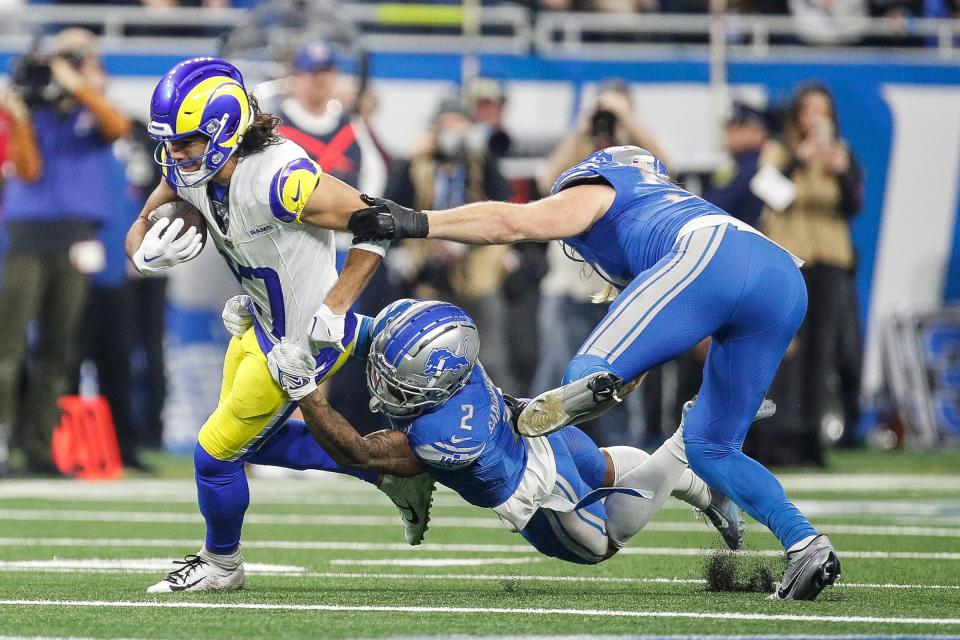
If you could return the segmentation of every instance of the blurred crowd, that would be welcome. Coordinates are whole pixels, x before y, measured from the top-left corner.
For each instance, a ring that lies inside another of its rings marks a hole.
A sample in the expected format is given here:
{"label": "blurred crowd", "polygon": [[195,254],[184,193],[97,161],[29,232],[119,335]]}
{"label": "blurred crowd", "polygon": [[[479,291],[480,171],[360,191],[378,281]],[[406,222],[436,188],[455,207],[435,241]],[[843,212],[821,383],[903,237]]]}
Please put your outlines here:
{"label": "blurred crowd", "polygon": [[[57,34],[50,54],[31,53],[16,60],[9,87],[0,91],[0,161],[3,167],[3,258],[0,279],[0,475],[11,469],[40,475],[57,473],[50,459],[51,434],[59,419],[57,398],[86,384],[109,400],[125,466],[144,469],[140,450],[160,446],[166,383],[164,357],[165,278],[140,279],[127,265],[121,239],[159,178],[143,123],[133,122],[106,99],[106,78],[93,33],[75,27]],[[744,102],[733,103],[723,131],[727,161],[711,175],[672,175],[677,182],[703,185],[703,197],[756,227],[801,258],[811,300],[805,325],[791,347],[771,394],[781,408],[776,417],[755,428],[747,445],[760,460],[822,465],[824,434],[849,444],[858,415],[861,338],[855,286],[856,259],[848,223],[862,205],[862,181],[855,154],[842,137],[830,91],[820,83],[799,86],[790,103],[767,112]],[[645,146],[671,168],[664,141],[644,123],[643,106],[633,103],[629,86],[619,79],[605,80],[532,175],[505,177],[504,167],[524,144],[522,133],[506,129],[503,116],[510,97],[504,83],[480,76],[436,104],[429,124],[405,157],[390,157],[371,123],[377,98],[368,87],[344,82],[343,62],[328,44],[314,40],[297,51],[277,94],[264,99],[263,107],[281,117],[280,133],[300,144],[328,172],[367,193],[422,209],[448,208],[484,199],[526,201],[546,195],[561,172],[596,149],[622,144]],[[473,247],[448,242],[417,240],[396,245],[355,309],[372,316],[393,299],[411,297],[448,300],[463,306],[475,318],[482,338],[481,359],[495,381],[510,394],[528,396],[558,385],[567,361],[606,312],[604,282],[561,243]],[[682,404],[697,392],[706,343],[656,371],[623,406],[585,427],[600,444],[649,444],[674,430]],[[354,424],[378,425],[369,411],[361,365],[355,363],[333,378],[328,395]],[[344,253],[351,239],[339,238]]]}
{"label": "blurred crowd", "polygon": [[[928,35],[915,34],[912,21],[922,18],[957,18],[960,14],[960,0],[730,0],[725,3],[725,12],[736,15],[788,16],[795,20],[796,35],[772,34],[769,41],[779,44],[844,45],[848,44],[934,46],[937,40]],[[518,6],[528,9],[533,20],[542,13],[588,12],[611,15],[612,19],[624,14],[701,15],[711,12],[710,0],[480,0],[481,7]],[[272,2],[308,5],[326,0],[0,0],[0,7],[28,4],[113,5],[141,6],[156,9],[187,7],[252,9]],[[640,42],[706,42],[706,36],[660,31],[656,33],[624,33],[620,28],[607,33],[602,29],[592,29],[583,36],[588,41],[633,43]],[[431,5],[461,5],[462,0],[423,0],[405,9],[401,30],[407,33],[419,31],[426,33],[446,32],[430,11]],[[127,26],[127,35],[166,35],[172,33],[170,27]],[[226,36],[226,28],[221,32],[199,26],[182,25],[177,27],[177,34]],[[854,19],[871,17],[884,19],[882,30],[865,33],[864,25]],[[730,43],[749,42],[753,34],[749,29],[741,33],[728,29],[726,37]],[[373,32],[394,29],[388,24],[363,26]],[[353,0],[351,4],[399,4],[375,0]]]}

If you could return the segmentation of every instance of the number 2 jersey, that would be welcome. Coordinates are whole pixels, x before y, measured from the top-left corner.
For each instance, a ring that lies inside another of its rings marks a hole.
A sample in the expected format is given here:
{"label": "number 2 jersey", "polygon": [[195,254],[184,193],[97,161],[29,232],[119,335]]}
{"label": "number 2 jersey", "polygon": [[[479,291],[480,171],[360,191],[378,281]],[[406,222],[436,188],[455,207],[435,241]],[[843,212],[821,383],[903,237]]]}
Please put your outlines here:
{"label": "number 2 jersey", "polygon": [[[212,182],[192,188],[177,188],[177,195],[201,211],[207,223],[208,235],[253,303],[257,336],[262,350],[267,353],[280,338],[288,337],[305,345],[313,315],[320,306],[337,278],[333,232],[300,222],[299,218],[307,201],[317,186],[322,171],[296,143],[287,140],[239,159],[228,189]],[[353,329],[347,326],[347,336]]]}

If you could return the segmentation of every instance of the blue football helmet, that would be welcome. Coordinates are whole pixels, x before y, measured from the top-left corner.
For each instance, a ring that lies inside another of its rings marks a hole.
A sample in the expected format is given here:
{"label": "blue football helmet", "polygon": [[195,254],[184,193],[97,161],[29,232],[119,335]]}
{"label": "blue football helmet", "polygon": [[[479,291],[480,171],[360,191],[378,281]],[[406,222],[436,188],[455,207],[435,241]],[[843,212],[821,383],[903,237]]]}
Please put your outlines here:
{"label": "blue football helmet", "polygon": [[[163,76],[153,93],[148,134],[158,142],[154,158],[169,183],[175,187],[194,187],[206,183],[237,150],[253,114],[240,71],[226,60],[205,57],[187,60],[178,64]],[[171,160],[167,152],[167,143],[200,135],[208,140],[206,147],[201,155],[179,162]],[[199,162],[199,169],[184,172],[182,166]]]}
{"label": "blue football helmet", "polygon": [[370,409],[393,418],[413,418],[429,408],[442,404],[466,384],[477,361],[479,350],[479,336],[474,321],[460,307],[444,302],[403,299],[393,303],[380,312],[373,322],[371,330],[371,345],[366,368],[367,383],[371,396]]}

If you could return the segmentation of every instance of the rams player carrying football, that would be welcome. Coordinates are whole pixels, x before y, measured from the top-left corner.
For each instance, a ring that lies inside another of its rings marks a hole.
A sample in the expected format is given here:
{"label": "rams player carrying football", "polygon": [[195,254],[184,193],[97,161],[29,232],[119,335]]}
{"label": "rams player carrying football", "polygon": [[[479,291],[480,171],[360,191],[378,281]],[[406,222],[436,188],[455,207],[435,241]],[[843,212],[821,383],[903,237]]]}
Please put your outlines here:
{"label": "rams player carrying football", "polygon": [[[234,335],[226,352],[219,405],[200,430],[194,457],[199,506],[206,522],[206,542],[196,555],[188,555],[178,568],[147,590],[152,593],[238,589],[244,586],[243,562],[239,547],[242,522],[250,498],[243,463],[339,471],[377,484],[401,509],[407,542],[418,545],[426,528],[433,484],[427,475],[404,480],[340,467],[316,443],[304,428],[285,424],[295,405],[267,370],[267,354],[282,339],[291,338],[312,355],[314,365],[309,377],[321,382],[337,371],[355,347],[358,323],[348,310],[379,264],[386,248],[380,243],[354,244],[338,280],[333,230],[345,230],[349,213],[365,204],[357,191],[323,172],[298,145],[275,134],[276,118],[260,111],[244,87],[242,74],[230,63],[216,58],[197,58],[178,63],[160,81],[153,94],[148,132],[158,143],[155,158],[164,176],[127,234],[126,249],[135,267],[145,275],[157,274],[196,256],[203,246],[195,226],[183,231],[183,219],[161,219],[151,226],[148,214],[165,203],[183,200],[201,211],[210,237],[246,293],[227,302],[223,321]],[[248,329],[236,321],[249,310],[254,324]]]}

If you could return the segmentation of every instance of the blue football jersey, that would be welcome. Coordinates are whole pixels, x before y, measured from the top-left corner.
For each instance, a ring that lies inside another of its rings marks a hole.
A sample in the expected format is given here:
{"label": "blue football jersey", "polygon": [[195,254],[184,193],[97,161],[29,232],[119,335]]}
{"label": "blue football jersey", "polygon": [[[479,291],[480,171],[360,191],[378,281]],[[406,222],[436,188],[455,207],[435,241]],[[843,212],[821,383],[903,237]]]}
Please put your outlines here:
{"label": "blue football jersey", "polygon": [[417,417],[407,424],[398,424],[408,436],[410,446],[417,458],[427,465],[430,475],[440,483],[454,490],[470,503],[479,507],[492,508],[504,502],[513,494],[520,482],[527,460],[526,442],[514,432],[507,420],[507,410],[502,397],[478,362],[465,386],[443,404]]}
{"label": "blue football jersey", "polygon": [[551,195],[578,184],[608,183],[617,193],[609,210],[584,233],[564,240],[604,277],[621,288],[654,264],[670,251],[681,228],[692,219],[705,215],[725,215],[724,211],[671,183],[665,174],[660,163],[647,152],[642,153],[653,162],[644,167],[636,164],[639,149],[635,147],[610,147],[596,152],[561,175],[551,189]]}

